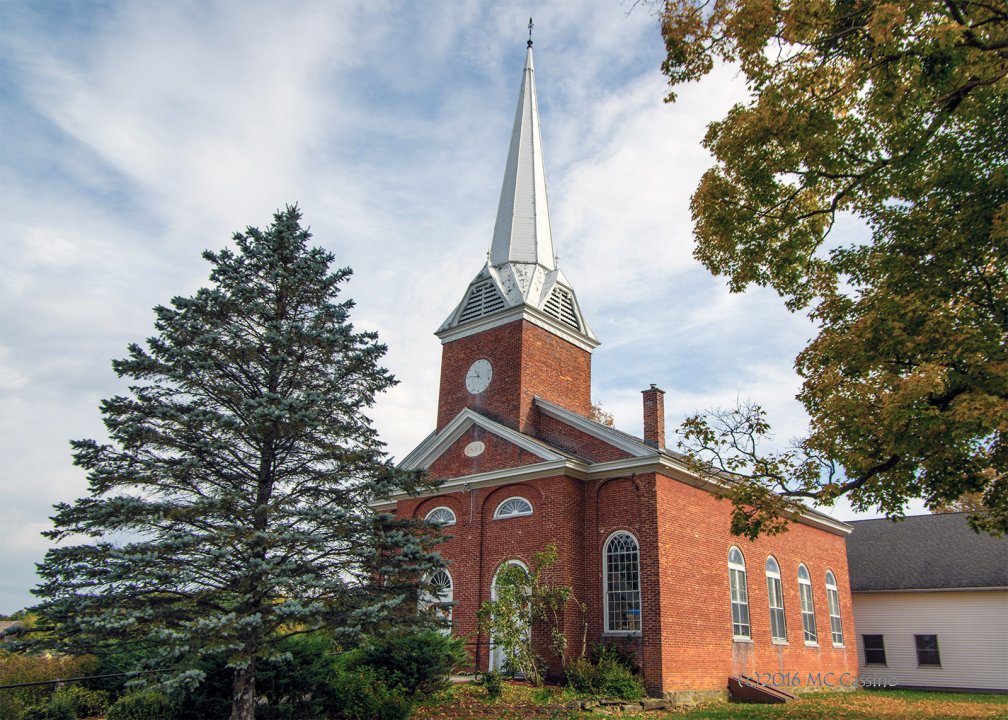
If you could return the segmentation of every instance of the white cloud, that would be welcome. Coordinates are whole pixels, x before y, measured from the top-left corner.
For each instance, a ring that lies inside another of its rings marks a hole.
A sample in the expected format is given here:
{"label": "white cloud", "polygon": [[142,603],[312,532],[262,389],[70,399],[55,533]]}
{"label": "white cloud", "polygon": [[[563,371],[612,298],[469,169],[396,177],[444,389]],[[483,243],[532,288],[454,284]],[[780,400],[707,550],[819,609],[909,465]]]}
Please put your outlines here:
{"label": "white cloud", "polygon": [[[489,246],[522,66],[528,8],[486,2],[400,4],[373,2],[108,3],[7,2],[0,31],[4,113],[0,228],[6,265],[0,277],[0,446],[4,544],[0,612],[26,604],[32,568],[48,545],[37,533],[53,504],[85,493],[85,477],[70,465],[68,439],[102,435],[98,400],[121,390],[108,361],[151,333],[151,307],[204,285],[208,269],[199,252],[227,245],[234,230],[268,223],[274,208],[298,200],[317,241],[356,271],[346,293],[357,301],[356,325],[377,331],[389,347],[386,364],[402,382],[382,398],[372,415],[391,452],[401,458],[434,427],[441,346],[432,334],[459,300]],[[781,431],[798,432],[805,420],[792,397],[798,385],[790,364],[809,331],[806,321],[787,314],[769,292],[732,296],[693,261],[688,199],[709,159],[699,144],[705,125],[745,93],[727,68],[683,92],[675,106],[662,104],[661,41],[654,16],[615,2],[534,4],[536,65],[554,232],[562,264],[603,344],[594,357],[595,391],[625,429],[639,431],[640,389],[655,381],[668,390],[669,423],[695,409],[751,396],[779,414]]]}

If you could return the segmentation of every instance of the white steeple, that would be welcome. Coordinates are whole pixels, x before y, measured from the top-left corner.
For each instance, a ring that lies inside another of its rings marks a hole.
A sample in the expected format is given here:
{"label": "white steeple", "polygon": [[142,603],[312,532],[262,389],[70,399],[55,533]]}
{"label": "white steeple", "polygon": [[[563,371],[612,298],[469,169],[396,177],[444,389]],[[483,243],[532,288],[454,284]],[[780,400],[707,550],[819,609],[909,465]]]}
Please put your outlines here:
{"label": "white steeple", "polygon": [[539,118],[533,66],[531,41],[528,47],[491,248],[490,264],[496,266],[509,262],[541,264],[548,271],[556,268],[549,216]]}
{"label": "white steeple", "polygon": [[592,350],[599,342],[582,316],[574,291],[564,275],[557,267],[549,217],[540,127],[530,38],[527,51],[496,221],[487,263],[469,286],[463,300],[435,333],[445,342],[522,318],[541,326],[585,349]]}

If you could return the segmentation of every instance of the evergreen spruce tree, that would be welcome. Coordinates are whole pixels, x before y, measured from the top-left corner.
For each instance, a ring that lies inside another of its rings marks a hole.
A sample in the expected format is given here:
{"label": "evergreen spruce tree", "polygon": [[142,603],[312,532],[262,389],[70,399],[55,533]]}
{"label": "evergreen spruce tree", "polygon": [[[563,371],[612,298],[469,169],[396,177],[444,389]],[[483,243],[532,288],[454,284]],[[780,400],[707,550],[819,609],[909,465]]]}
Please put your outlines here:
{"label": "evergreen spruce tree", "polygon": [[39,567],[41,608],[68,649],[100,651],[103,643],[138,642],[146,664],[167,671],[162,680],[170,685],[199,682],[199,657],[225,652],[234,671],[231,720],[250,720],[254,717],[256,665],[276,655],[278,642],[289,635],[325,627],[348,643],[365,633],[416,619],[416,582],[441,565],[429,527],[373,513],[371,503],[397,490],[419,490],[421,478],[394,470],[366,414],[376,395],[396,382],[379,363],[386,349],[372,332],[355,332],[348,318],[352,300],[336,301],[350,269],[331,270],[332,254],[309,245],[297,206],[278,212],[265,232],[252,227],[233,236],[238,251],[204,252],[212,267],[210,287],[156,308],[156,333],[144,346],[130,344],[127,358],[112,362],[118,376],[130,379],[129,394],[103,401],[101,408],[110,442],[73,441],[75,464],[88,471],[90,496],[57,507],[50,539],[81,542],[51,549]]}

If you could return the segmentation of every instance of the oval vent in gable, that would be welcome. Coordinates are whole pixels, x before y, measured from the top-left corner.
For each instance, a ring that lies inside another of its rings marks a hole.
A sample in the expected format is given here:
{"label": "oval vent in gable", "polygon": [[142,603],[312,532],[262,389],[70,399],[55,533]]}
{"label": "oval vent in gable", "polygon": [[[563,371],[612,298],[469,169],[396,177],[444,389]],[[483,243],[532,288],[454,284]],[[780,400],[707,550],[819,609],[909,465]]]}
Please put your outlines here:
{"label": "oval vent in gable", "polygon": [[505,307],[505,300],[492,281],[485,281],[472,287],[464,307],[459,317],[459,322],[463,322],[490,314]]}

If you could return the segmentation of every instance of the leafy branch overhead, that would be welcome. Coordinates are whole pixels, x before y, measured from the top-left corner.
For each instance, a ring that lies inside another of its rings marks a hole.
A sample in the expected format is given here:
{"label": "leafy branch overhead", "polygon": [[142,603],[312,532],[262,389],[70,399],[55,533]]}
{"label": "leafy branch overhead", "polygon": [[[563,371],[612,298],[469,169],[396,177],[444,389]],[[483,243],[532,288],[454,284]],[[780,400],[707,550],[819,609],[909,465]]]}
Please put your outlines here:
{"label": "leafy branch overhead", "polygon": [[[811,431],[798,448],[775,459],[786,465],[791,495],[828,503],[845,492],[854,506],[899,515],[908,499],[921,498],[933,508],[968,493],[982,493],[981,509],[972,516],[975,527],[1003,533],[1008,527],[1008,272],[1008,5],[961,0],[892,2],[831,0],[777,4],[744,0],[668,1],[663,5],[662,24],[671,102],[678,84],[700,79],[720,61],[739,66],[753,98],[710,125],[704,143],[716,159],[691,200],[697,240],[695,256],[737,292],[753,284],[773,287],[791,310],[808,312],[818,331],[795,361],[804,383],[799,397],[811,417]],[[744,407],[737,409],[737,430],[758,429],[761,423]],[[773,474],[752,481],[765,488],[781,487]],[[705,438],[695,422],[686,426],[689,442]]]}
{"label": "leafy branch overhead", "polygon": [[397,490],[417,491],[420,479],[392,468],[367,414],[377,395],[396,381],[379,363],[386,349],[372,332],[356,332],[348,318],[354,302],[338,298],[350,269],[329,270],[334,256],[311,246],[297,207],[287,207],[266,230],[251,228],[234,236],[235,249],[203,253],[211,265],[210,286],[156,308],[155,334],[112,365],[119,376],[129,380],[129,394],[105,400],[101,406],[109,441],[74,441],[74,463],[88,472],[90,494],[72,504],[58,504],[49,538],[80,543],[56,546],[39,566],[41,609],[68,650],[89,651],[117,641],[144,645],[149,666],[168,669],[167,683],[199,683],[199,656],[226,653],[234,673],[232,720],[249,720],[255,707],[256,663],[276,657],[284,637],[326,627],[344,643],[416,617],[417,580],[441,566],[432,529],[374,513],[370,505]]}

